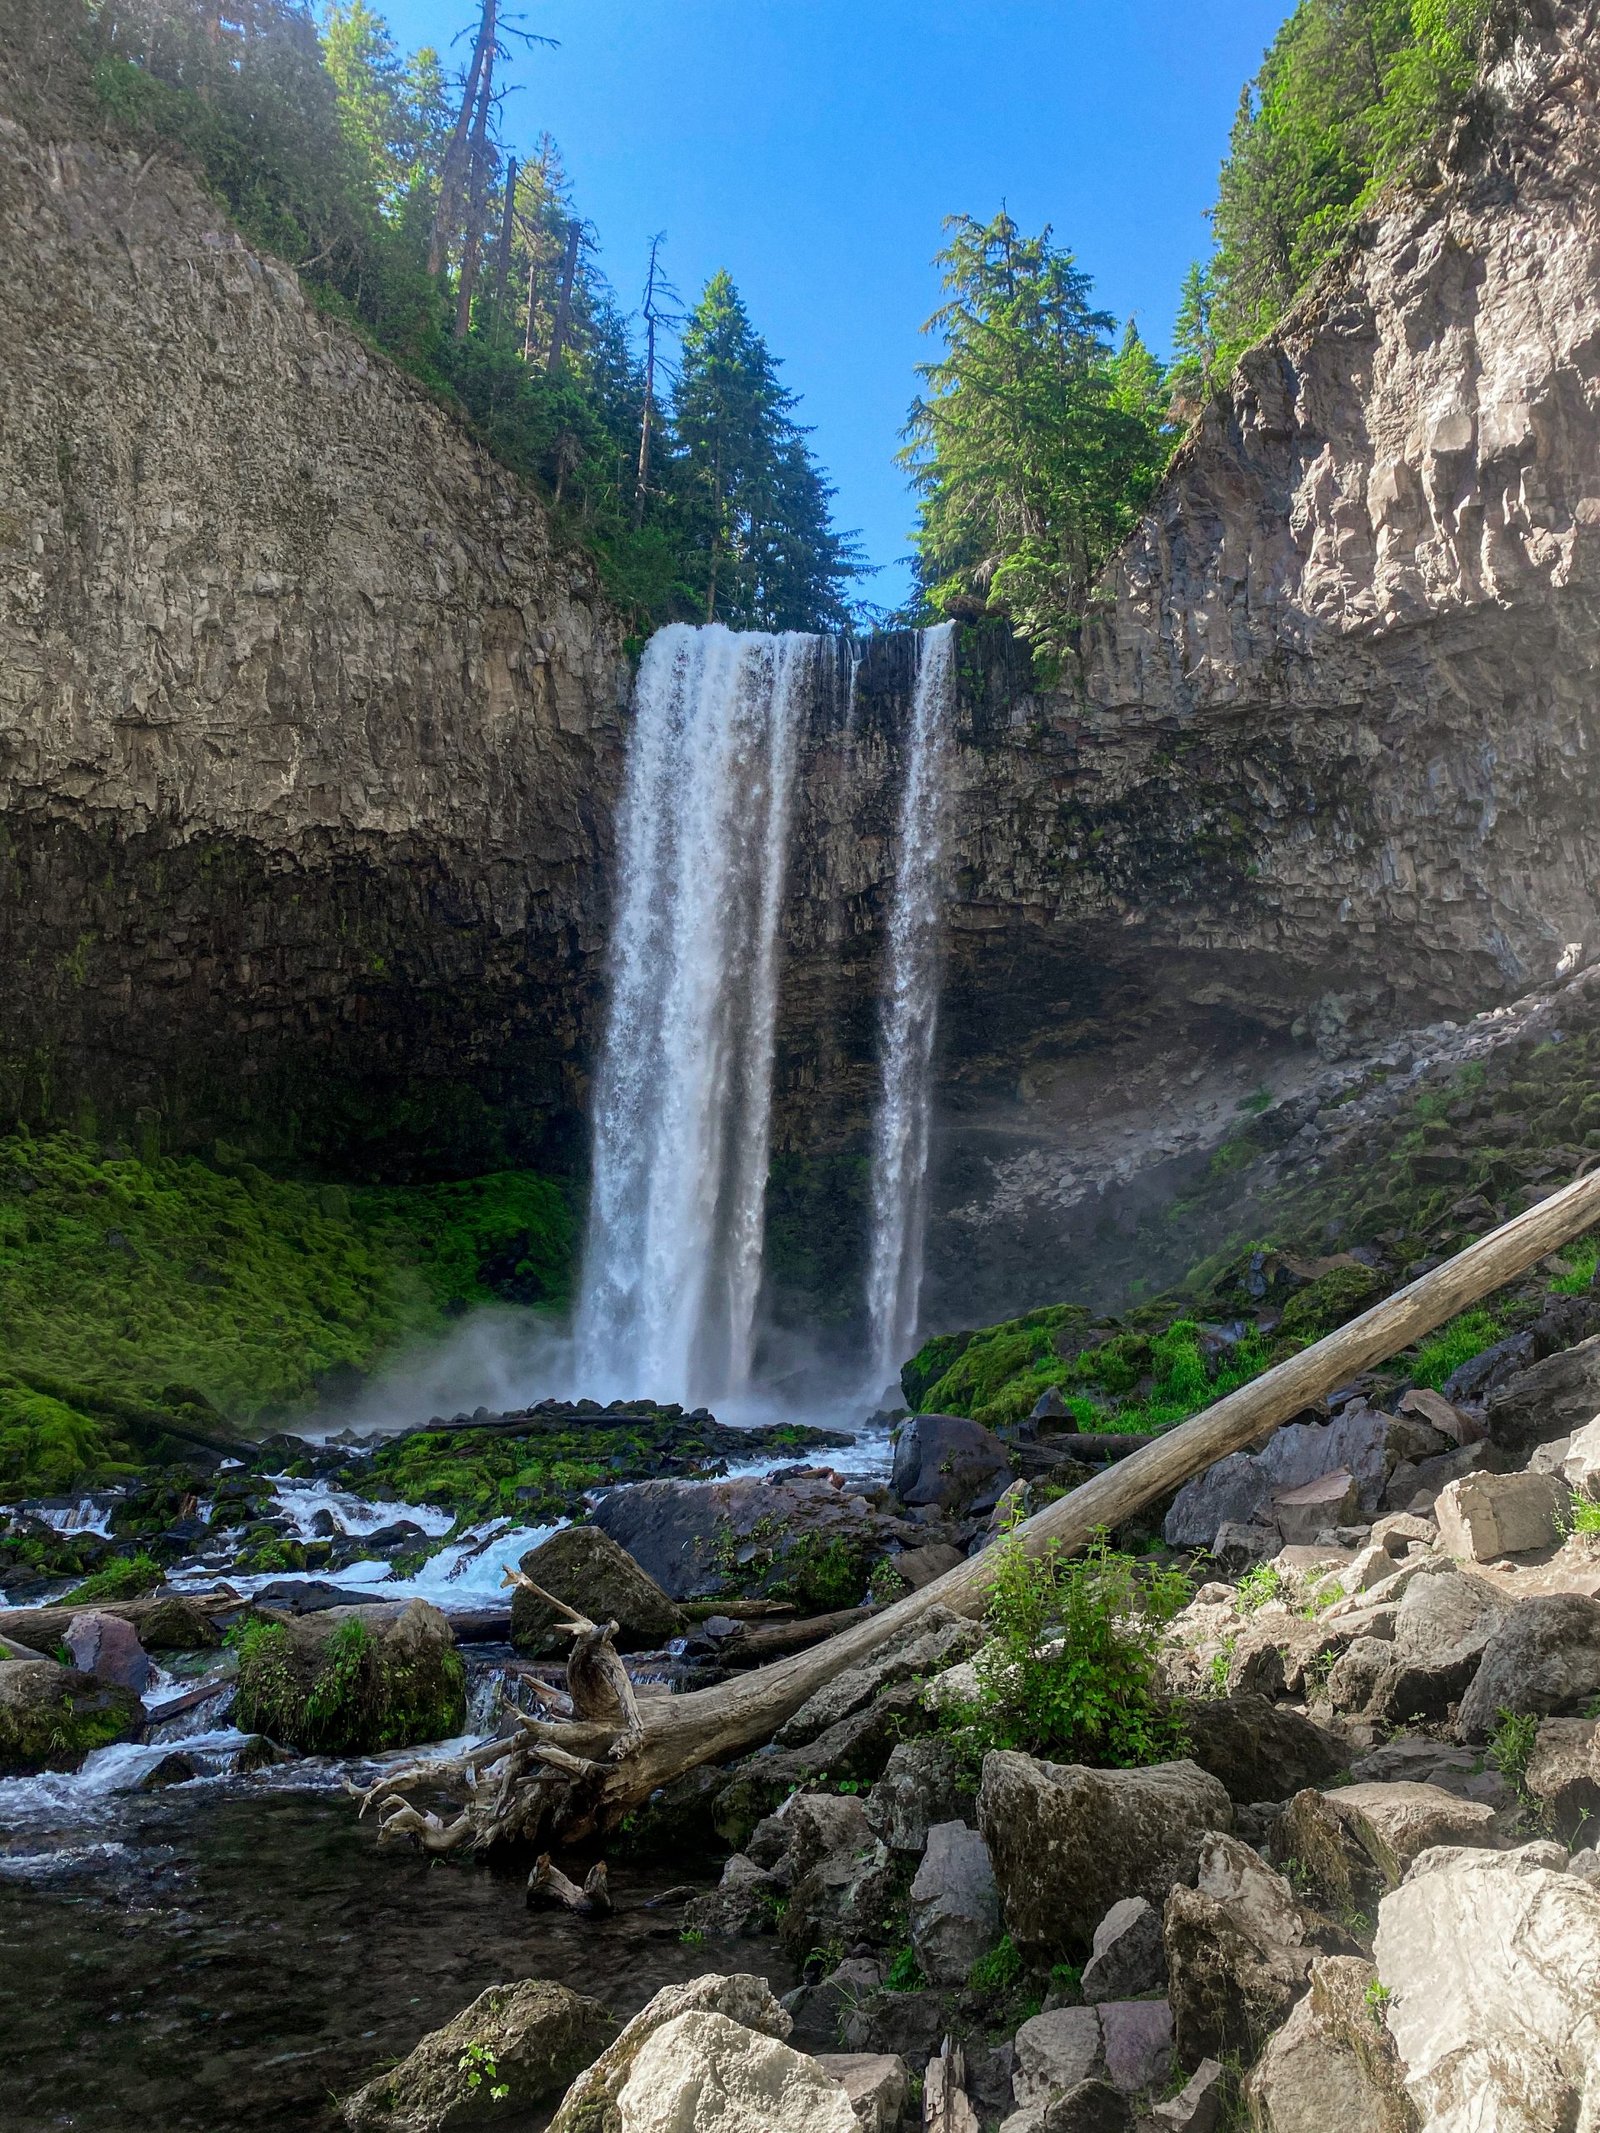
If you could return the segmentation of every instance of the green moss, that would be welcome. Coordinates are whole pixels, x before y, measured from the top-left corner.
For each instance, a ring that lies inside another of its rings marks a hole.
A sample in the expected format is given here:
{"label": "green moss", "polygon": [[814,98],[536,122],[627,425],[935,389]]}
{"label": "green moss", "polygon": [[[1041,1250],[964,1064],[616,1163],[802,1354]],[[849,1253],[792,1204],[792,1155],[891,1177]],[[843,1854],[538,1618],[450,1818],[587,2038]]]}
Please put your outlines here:
{"label": "green moss", "polygon": [[71,1605],[95,1601],[132,1599],[153,1591],[162,1583],[163,1573],[159,1564],[147,1554],[115,1559],[91,1575],[65,1596],[64,1604]]}
{"label": "green moss", "polygon": [[1281,1316],[1280,1329],[1284,1335],[1313,1341],[1345,1322],[1376,1298],[1382,1284],[1376,1272],[1366,1266],[1354,1265],[1333,1268],[1290,1298]]}
{"label": "green moss", "polygon": [[0,1696],[0,1776],[74,1768],[90,1753],[127,1737],[140,1715],[140,1704],[130,1690],[87,1678],[40,1669],[36,1662],[0,1662],[0,1675],[13,1675],[27,1686],[21,1691],[8,1679]]}
{"label": "green moss", "polygon": [[431,1643],[401,1652],[393,1637],[375,1638],[362,1620],[352,1617],[320,1639],[294,1634],[282,1623],[251,1623],[240,1636],[236,1723],[309,1754],[359,1755],[446,1738],[459,1731],[465,1716],[465,1675],[457,1653]]}
{"label": "green moss", "polygon": [[1489,1309],[1476,1308],[1459,1315],[1415,1350],[1409,1373],[1417,1385],[1437,1389],[1462,1365],[1502,1338],[1506,1331],[1505,1321]]}
{"label": "green moss", "polygon": [[576,1223],[561,1191],[546,1179],[513,1172],[433,1186],[349,1188],[274,1177],[219,1148],[217,1162],[101,1152],[75,1134],[0,1137],[0,1492],[57,1491],[152,1455],[148,1433],[168,1425],[217,1433],[218,1420],[246,1425],[308,1405],[329,1377],[365,1371],[405,1341],[438,1335],[460,1310],[497,1300],[553,1306],[568,1294]]}

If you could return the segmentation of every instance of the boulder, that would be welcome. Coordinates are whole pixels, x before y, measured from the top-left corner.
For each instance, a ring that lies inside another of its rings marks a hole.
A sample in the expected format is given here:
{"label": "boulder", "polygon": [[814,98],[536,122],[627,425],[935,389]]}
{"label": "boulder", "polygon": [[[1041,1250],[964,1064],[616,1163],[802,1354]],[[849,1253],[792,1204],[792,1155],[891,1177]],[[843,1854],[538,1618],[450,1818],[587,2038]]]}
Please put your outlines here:
{"label": "boulder", "polygon": [[822,1859],[840,1853],[853,1857],[868,1849],[874,1836],[863,1799],[855,1794],[793,1793],[760,1828],[756,1835],[765,1839],[771,1855],[757,1854],[754,1839],[751,1848],[763,1865],[776,1865],[781,1858],[789,1882],[799,1879]]}
{"label": "boulder", "polygon": [[839,1674],[812,1695],[772,1736],[779,1747],[804,1744],[871,1703],[885,1688],[900,1682],[934,1676],[974,1651],[981,1634],[977,1625],[934,1605],[904,1632],[885,1644],[862,1663]]}
{"label": "boulder", "polygon": [[825,2053],[817,2055],[817,2064],[844,2088],[862,2133],[896,2133],[910,2095],[910,2071],[904,2059],[894,2054]]}
{"label": "boulder", "polygon": [[1600,1338],[1599,1334],[1549,1356],[1516,1373],[1487,1399],[1487,1421],[1490,1438],[1518,1464],[1526,1460],[1537,1445],[1561,1436],[1569,1436],[1585,1427],[1600,1411]]}
{"label": "boulder", "polygon": [[895,1441],[891,1486],[895,1498],[909,1506],[930,1506],[959,1515],[986,1498],[985,1508],[1013,1478],[1009,1450],[993,1432],[968,1418],[930,1414],[914,1416],[901,1427]]}
{"label": "boulder", "polygon": [[1295,1711],[1270,1703],[1262,1694],[1239,1694],[1215,1699],[1198,1699],[1184,1703],[1183,1716],[1192,1761],[1220,1781],[1233,1801],[1240,1805],[1285,1798],[1308,1785],[1322,1785],[1346,1768],[1347,1756],[1338,1738]]}
{"label": "boulder", "polygon": [[803,1984],[783,1996],[782,2004],[792,2017],[794,2026],[788,2039],[796,2048],[824,2054],[845,2041],[854,2055],[877,2056],[876,2052],[846,2032],[863,2007],[874,1999],[883,1984],[887,1963],[874,1956],[853,1956],[847,1958],[815,1984]]}
{"label": "boulder", "polygon": [[1600,1888],[1514,1854],[1469,1853],[1413,1876],[1381,1903],[1374,1959],[1386,1990],[1385,2020],[1404,2069],[1406,2089],[1429,2133],[1551,2133],[1551,2129],[1600,2124]]}
{"label": "boulder", "polygon": [[915,1545],[928,1537],[913,1525],[875,1510],[865,1498],[845,1490],[833,1476],[805,1473],[781,1481],[748,1479],[703,1483],[656,1480],[612,1490],[593,1511],[593,1522],[631,1556],[673,1601],[732,1592],[795,1592],[803,1601],[810,1596],[808,1574],[823,1555],[859,1577],[860,1589],[848,1592],[850,1601],[860,1599],[872,1564],[896,1543]]}
{"label": "boulder", "polygon": [[901,1742],[892,1749],[885,1771],[866,1798],[864,1815],[872,1831],[894,1851],[918,1854],[926,1847],[929,1829],[936,1823],[975,1822],[976,1804],[967,1773],[952,1743],[937,1734],[925,1738]]}
{"label": "boulder", "polygon": [[1061,2094],[1037,2112],[1014,2114],[1001,2129],[1001,2133],[1134,2133],[1135,2122],[1130,2104],[1124,2094],[1110,2081],[1094,2077]]}
{"label": "boulder", "polygon": [[[343,2121],[351,2133],[429,2133],[491,2118],[497,2108],[521,2111],[562,2090],[616,2036],[617,2022],[601,2004],[550,1980],[530,1979],[487,1989],[449,2023],[425,2036],[399,2065],[374,2078],[342,2104]],[[497,2104],[490,2101],[488,2089],[502,2087],[509,2093]]]}
{"label": "boulder", "polygon": [[809,1742],[791,1749],[759,1751],[722,1778],[715,1805],[715,1829],[725,1842],[742,1847],[759,1821],[798,1788],[827,1780],[871,1783],[883,1774],[894,1748],[905,1736],[928,1732],[933,1724],[918,1683],[902,1681],[883,1692],[872,1704],[842,1720]]}
{"label": "boulder", "polygon": [[1179,2065],[1192,2068],[1208,2058],[1250,2061],[1285,2018],[1303,1990],[1311,1951],[1298,1942],[1282,1942],[1262,1936],[1218,1898],[1198,1888],[1174,1886],[1164,1903],[1163,1928],[1176,2057]]}
{"label": "boulder", "polygon": [[[614,1641],[620,1650],[654,1648],[681,1634],[686,1625],[683,1615],[641,1565],[596,1524],[567,1526],[521,1558],[521,1571],[555,1598],[597,1622],[614,1621],[618,1626]],[[571,1643],[558,1632],[559,1613],[535,1594],[519,1586],[512,1593],[511,1641],[518,1650],[544,1654],[565,1653]]]}
{"label": "boulder", "polygon": [[1543,1805],[1549,1827],[1565,1843],[1580,1839],[1587,1844],[1600,1834],[1600,1722],[1584,1718],[1545,1718],[1540,1725],[1524,1777],[1525,1790]]}
{"label": "boulder", "polygon": [[1483,1563],[1553,1547],[1561,1537],[1558,1520],[1567,1503],[1567,1491],[1551,1476],[1527,1472],[1506,1474],[1475,1473],[1449,1483],[1438,1495],[1435,1506],[1441,1548],[1452,1558]]}
{"label": "boulder", "polygon": [[1145,1897],[1129,1897],[1113,1905],[1094,1932],[1090,1962],[1082,1969],[1081,1992],[1085,2005],[1127,1999],[1155,1989],[1165,1982],[1166,1970],[1161,1914]]}
{"label": "boulder", "polygon": [[1217,1529],[1210,1552],[1218,1568],[1227,1576],[1237,1577],[1264,1562],[1276,1553],[1283,1542],[1277,1527],[1264,1524],[1224,1521]]}
{"label": "boulder", "polygon": [[1165,2086],[1170,2071],[1172,2056],[1172,2020],[1170,2007],[1164,1999],[1148,1998],[1107,2002],[1098,2006],[1106,2078],[1128,2095],[1142,2095]]}
{"label": "boulder", "polygon": [[963,1983],[974,1963],[994,1946],[1001,1936],[999,1895],[983,1836],[958,1820],[931,1826],[925,1852],[912,1883],[909,1898],[910,1940],[923,1976],[934,1986]]}
{"label": "boulder", "polygon": [[1018,2110],[1040,2109],[1059,2095],[1105,2072],[1100,2017],[1096,2008],[1070,2007],[1044,2012],[1023,2023],[1016,2033],[1013,2091]]}
{"label": "boulder", "polygon": [[1322,1532],[1350,1524],[1361,1508],[1358,1486],[1347,1468],[1340,1467],[1293,1488],[1274,1492],[1271,1501],[1272,1515],[1284,1545],[1314,1545]]}
{"label": "boulder", "polygon": [[1397,1464],[1424,1451],[1428,1437],[1438,1450],[1445,1440],[1408,1418],[1390,1417],[1354,1400],[1327,1424],[1287,1424],[1276,1430],[1261,1453],[1232,1453],[1180,1488],[1163,1528],[1169,1546],[1211,1548],[1222,1524],[1274,1524],[1274,1499],[1341,1469],[1350,1475],[1354,1490],[1349,1502],[1367,1519],[1378,1513],[1389,1476]]}
{"label": "boulder", "polygon": [[1402,2072],[1392,2041],[1375,2012],[1378,1974],[1373,1965],[1352,1957],[1325,1957],[1312,1964],[1307,1992],[1271,2039],[1245,2084],[1246,2102],[1259,2133],[1330,2133],[1336,2128],[1360,2129],[1360,2133],[1416,2133],[1418,2121],[1403,2086]]}
{"label": "boulder", "polygon": [[1593,1696],[1600,1687],[1600,1602],[1570,1592],[1534,1596],[1518,1603],[1502,1621],[1485,1647],[1481,1663],[1460,1702],[1458,1733],[1463,1741],[1488,1741],[1503,1710],[1540,1716],[1557,1714]]}
{"label": "boulder", "polygon": [[1345,1824],[1390,1888],[1399,1884],[1415,1857],[1434,1845],[1495,1845],[1495,1809],[1487,1804],[1466,1799],[1425,1781],[1358,1782],[1322,1795],[1328,1806]]}
{"label": "boulder", "polygon": [[0,1661],[0,1776],[24,1775],[47,1769],[72,1770],[93,1750],[127,1739],[145,1719],[144,1707],[131,1690],[44,1658]]}
{"label": "boulder", "polygon": [[223,1642],[222,1633],[208,1614],[191,1599],[176,1593],[164,1593],[155,1597],[141,1614],[139,1620],[139,1639],[146,1651],[195,1651],[217,1648]]}
{"label": "boulder", "polygon": [[1487,1580],[1444,1561],[1426,1563],[1408,1583],[1393,1618],[1390,1667],[1367,1706],[1371,1716],[1385,1723],[1407,1724],[1416,1719],[1439,1720],[1467,1688],[1490,1641],[1508,1613],[1508,1602]]}
{"label": "boulder", "polygon": [[123,1617],[92,1609],[72,1616],[64,1640],[74,1666],[81,1672],[131,1690],[137,1696],[142,1696],[152,1677],[153,1666],[132,1623]]}
{"label": "boulder", "polygon": [[662,1988],[573,2083],[550,2121],[548,2133],[595,2133],[598,2127],[617,2133],[619,2098],[647,2041],[668,2023],[690,2012],[711,2012],[727,2016],[731,2022],[773,2040],[787,2040],[792,2027],[790,2015],[776,2002],[764,1979],[746,1974],[708,1974],[679,1985]]}
{"label": "boulder", "polygon": [[875,1841],[859,1854],[837,1850],[820,1859],[794,1882],[779,1922],[779,1935],[791,1958],[801,1964],[816,1950],[832,1945],[867,1942],[885,1945],[897,1936],[895,1917],[903,1883],[888,1848]]}
{"label": "boulder", "polygon": [[617,2133],[859,2133],[859,2122],[846,2088],[813,2059],[716,2011],[689,2011],[657,2027],[642,2044],[616,2099]]}
{"label": "boulder", "polygon": [[719,1938],[741,1937],[771,1930],[780,1908],[786,1884],[742,1853],[735,1853],[725,1862],[718,1889],[694,1897],[684,1908],[683,1929]]}
{"label": "boulder", "polygon": [[1173,1882],[1190,1877],[1205,1832],[1231,1827],[1232,1811],[1227,1793],[1216,1779],[1186,1759],[1135,1770],[1103,1770],[1057,1765],[1006,1750],[985,1757],[978,1799],[978,1821],[993,1863],[1007,1929],[1020,1950],[1031,1956],[1063,1954],[1077,1960],[1091,1955],[1093,1930],[1114,1902],[1134,1894],[1159,1902]]}
{"label": "boulder", "polygon": [[235,1724],[310,1754],[354,1755],[445,1739],[460,1733],[466,1719],[465,1678],[447,1617],[427,1602],[413,1599],[403,1607],[334,1608],[286,1621],[252,1624],[240,1649]]}
{"label": "boulder", "polygon": [[1439,1787],[1463,1799],[1479,1801],[1499,1811],[1513,1806],[1517,1796],[1500,1773],[1483,1767],[1483,1757],[1472,1750],[1424,1736],[1402,1736],[1381,1744],[1351,1764],[1351,1777],[1359,1783],[1413,1782]]}
{"label": "boulder", "polygon": [[1600,1498],[1600,1414],[1571,1436],[1558,1469],[1569,1489],[1590,1500]]}

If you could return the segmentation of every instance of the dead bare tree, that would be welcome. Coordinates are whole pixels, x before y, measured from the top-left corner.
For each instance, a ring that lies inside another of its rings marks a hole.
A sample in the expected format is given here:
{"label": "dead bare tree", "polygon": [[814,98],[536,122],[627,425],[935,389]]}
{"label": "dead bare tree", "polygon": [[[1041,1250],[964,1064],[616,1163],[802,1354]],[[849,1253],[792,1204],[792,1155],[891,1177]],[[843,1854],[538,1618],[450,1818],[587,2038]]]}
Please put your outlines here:
{"label": "dead bare tree", "polygon": [[[657,1788],[702,1763],[719,1761],[763,1742],[821,1686],[907,1629],[935,1605],[972,1617],[983,1612],[992,1565],[981,1554],[827,1642],[733,1681],[684,1695],[650,1697],[635,1726],[576,1717],[568,1723],[519,1716],[513,1737],[483,1744],[452,1766],[425,1763],[386,1779],[363,1797],[363,1808],[377,1804],[383,1838],[413,1835],[430,1851],[534,1837],[547,1847],[607,1833]],[[1364,1369],[1393,1356],[1600,1221],[1600,1170],[1578,1179],[1329,1335],[1058,1500],[1015,1530],[1028,1553],[1082,1547],[1230,1453],[1245,1448]],[[409,1806],[405,1793],[446,1783],[446,1776],[469,1790],[466,1802],[450,1824]]]}
{"label": "dead bare tree", "polygon": [[642,526],[649,484],[651,446],[654,422],[658,329],[667,317],[661,300],[672,293],[659,269],[659,256],[665,233],[659,233],[651,239],[646,287],[642,309],[646,327],[646,356],[640,442],[634,497],[633,526],[636,533]]}

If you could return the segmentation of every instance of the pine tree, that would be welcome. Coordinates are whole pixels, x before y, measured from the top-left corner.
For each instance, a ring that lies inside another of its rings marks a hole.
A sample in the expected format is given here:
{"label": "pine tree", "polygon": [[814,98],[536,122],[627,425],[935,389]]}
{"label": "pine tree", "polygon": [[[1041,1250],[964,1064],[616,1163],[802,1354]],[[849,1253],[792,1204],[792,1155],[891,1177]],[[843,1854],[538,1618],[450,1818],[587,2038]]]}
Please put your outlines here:
{"label": "pine tree", "polygon": [[928,604],[937,611],[975,599],[1009,615],[1046,658],[1058,658],[1072,640],[1093,576],[1136,517],[1165,461],[1164,384],[1159,366],[1133,330],[1114,354],[1111,315],[1093,307],[1091,280],[1046,229],[1027,238],[1004,210],[986,226],[965,215],[948,220],[949,241],[938,257],[948,298],[926,327],[944,341],[941,358],[919,369],[928,389],[912,407],[903,459],[920,494],[919,576]]}
{"label": "pine tree", "polygon": [[831,524],[831,490],[816,469],[794,419],[795,399],[779,381],[777,362],[752,324],[729,274],[714,274],[686,324],[672,412],[676,448],[675,481],[691,548],[690,575],[702,591],[704,617],[741,627],[808,628],[843,622],[848,612],[843,589],[861,570],[851,539],[837,535]]}

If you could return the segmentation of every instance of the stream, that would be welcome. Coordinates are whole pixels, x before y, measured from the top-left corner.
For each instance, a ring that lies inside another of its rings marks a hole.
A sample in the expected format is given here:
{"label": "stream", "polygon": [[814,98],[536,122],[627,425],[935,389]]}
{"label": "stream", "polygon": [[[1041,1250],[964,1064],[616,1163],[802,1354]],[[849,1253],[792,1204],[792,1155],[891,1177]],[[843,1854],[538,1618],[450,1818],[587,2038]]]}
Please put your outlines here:
{"label": "stream", "polygon": [[[330,2133],[339,2123],[333,2100],[400,2056],[490,1985],[525,1976],[553,1976],[628,2016],[663,1985],[714,1970],[756,1967],[780,1993],[795,1982],[771,1942],[686,1945],[679,1936],[683,1901],[717,1880],[721,1862],[678,1857],[657,1866],[612,1862],[613,1916],[595,1922],[525,1906],[526,1861],[428,1860],[404,1848],[380,1850],[344,1788],[428,1750],[348,1762],[306,1757],[247,1773],[236,1766],[247,1737],[229,1724],[231,1654],[161,1655],[144,1739],[96,1751],[76,1772],[0,1780],[0,2122],[6,2133]],[[375,1557],[315,1575],[361,1596],[425,1598],[452,1612],[504,1606],[501,1569],[557,1530],[494,1519],[458,1534],[407,1576]],[[276,1515],[306,1537],[333,1522],[355,1540],[404,1514],[437,1544],[455,1523],[441,1508],[370,1501],[319,1482],[273,1479]],[[503,1696],[516,1693],[509,1646],[466,1644],[470,1740],[494,1732]],[[167,1572],[170,1586],[204,1590],[224,1579],[243,1595],[285,1583],[283,1573],[232,1573],[222,1536]],[[106,1531],[112,1497],[31,1508],[60,1531]],[[885,1472],[888,1443],[869,1435],[840,1466],[861,1477]],[[771,1452],[727,1470],[762,1475],[785,1463]],[[496,2119],[512,2133],[545,2125],[544,2114]],[[682,1678],[668,1652],[655,1678]],[[167,1782],[175,1753],[187,1760],[180,1780]],[[195,1701],[196,1686],[215,1681],[216,1693]]]}

